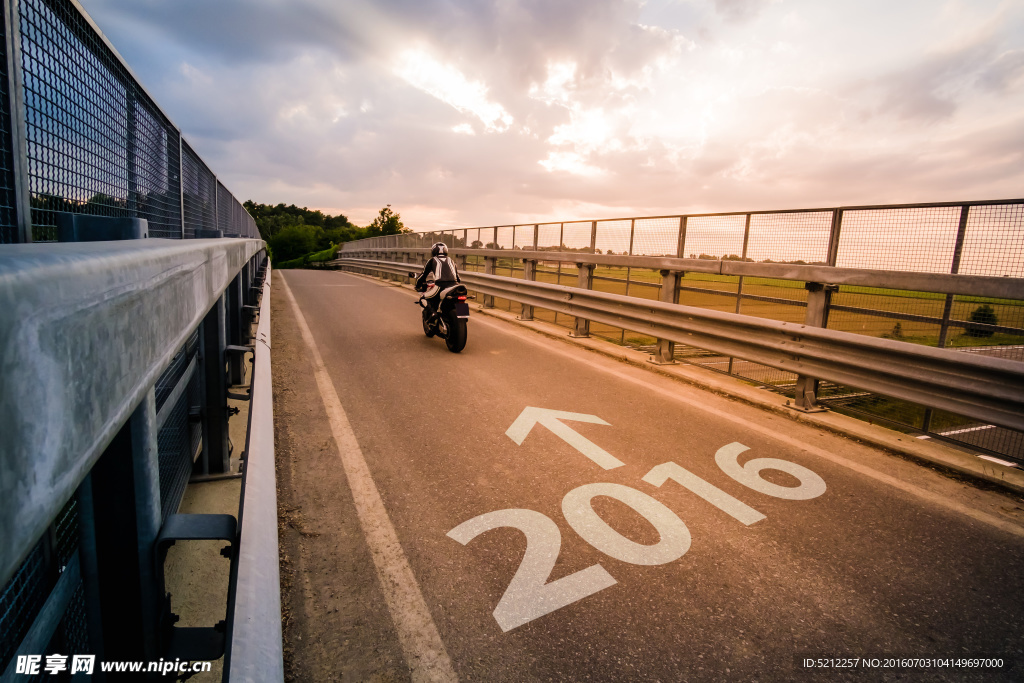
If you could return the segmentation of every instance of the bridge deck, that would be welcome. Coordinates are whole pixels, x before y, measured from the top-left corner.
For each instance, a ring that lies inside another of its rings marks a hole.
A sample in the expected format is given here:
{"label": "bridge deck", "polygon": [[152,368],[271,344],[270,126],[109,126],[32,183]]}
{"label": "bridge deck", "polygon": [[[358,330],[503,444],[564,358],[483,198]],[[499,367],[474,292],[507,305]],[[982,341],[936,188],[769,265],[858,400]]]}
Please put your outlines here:
{"label": "bridge deck", "polygon": [[[296,679],[406,680],[420,673],[480,680],[773,680],[794,678],[795,655],[953,657],[999,655],[1019,668],[985,672],[986,680],[1014,679],[1024,662],[1021,561],[1024,557],[1024,505],[1018,497],[971,486],[869,447],[480,316],[471,318],[468,347],[458,356],[423,334],[409,291],[339,272],[285,271],[272,296],[276,433],[279,472],[287,667]],[[554,422],[549,414],[527,432],[528,406],[596,417]],[[729,453],[740,467],[752,459],[777,459],[755,479],[728,469]],[[965,680],[963,669],[930,669],[930,680]],[[657,487],[648,472],[672,476]]]}

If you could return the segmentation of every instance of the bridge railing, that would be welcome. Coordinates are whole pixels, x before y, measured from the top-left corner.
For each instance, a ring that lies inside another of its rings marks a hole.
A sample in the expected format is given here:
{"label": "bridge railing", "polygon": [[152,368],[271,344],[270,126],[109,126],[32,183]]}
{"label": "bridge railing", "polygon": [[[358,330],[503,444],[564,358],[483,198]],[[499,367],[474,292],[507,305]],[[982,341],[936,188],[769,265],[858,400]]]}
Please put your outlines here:
{"label": "bridge railing", "polygon": [[[3,0],[0,45],[0,450],[0,677],[14,677],[21,657],[64,653],[63,672],[71,673],[71,655],[94,655],[97,675],[102,661],[210,660],[227,653],[225,668],[232,680],[282,679],[275,505],[269,355],[269,304],[265,246],[250,215],[189,145],[76,0]],[[224,622],[206,627],[179,628],[163,580],[163,560],[171,544],[203,539],[224,541],[231,569],[225,571]],[[244,476],[239,515],[176,515],[190,481]],[[251,413],[245,454],[228,439],[229,398],[249,400]],[[247,357],[255,357],[250,394],[232,395],[230,386],[244,384]],[[261,672],[255,677],[244,657],[253,657]],[[235,473],[241,454],[250,472]],[[259,316],[259,330],[250,337],[253,316]]]}
{"label": "bridge railing", "polygon": [[[429,244],[444,240],[463,261],[467,271],[569,286],[821,328],[934,348],[953,348],[977,354],[1024,360],[1024,246],[1024,199],[989,202],[742,213],[594,221],[395,235],[345,243],[338,255],[421,261]],[[549,308],[527,306],[520,314],[565,326],[575,335],[594,335],[649,351],[658,362],[688,362],[746,379],[787,395],[805,409],[820,403],[926,436],[956,441],[1013,461],[1024,457],[1024,435],[963,415],[847,383],[833,381],[684,342],[668,345],[664,339],[607,321],[591,320]],[[519,311],[523,302],[496,294],[487,304]],[[717,234],[723,247],[726,236],[740,246],[735,254],[709,247]],[[870,268],[873,263],[906,269]],[[628,245],[620,251],[606,245]]]}

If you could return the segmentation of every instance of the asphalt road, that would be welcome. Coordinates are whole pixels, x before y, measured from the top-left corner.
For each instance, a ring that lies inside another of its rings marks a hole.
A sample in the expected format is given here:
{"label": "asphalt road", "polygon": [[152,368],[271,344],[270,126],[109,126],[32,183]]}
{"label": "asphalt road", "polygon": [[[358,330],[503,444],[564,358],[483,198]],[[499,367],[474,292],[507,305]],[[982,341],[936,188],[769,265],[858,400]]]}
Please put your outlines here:
{"label": "asphalt road", "polygon": [[[886,680],[1021,680],[1024,676],[1024,502],[1007,494],[982,490],[851,441],[473,313],[465,352],[450,354],[441,340],[424,337],[410,291],[341,272],[280,271],[273,294],[273,349],[288,669],[292,680],[425,680],[431,678],[493,681]],[[1002,669],[957,668],[958,658],[1001,657]],[[913,669],[889,658],[937,658],[944,665]],[[825,670],[800,665],[807,658],[852,668]]]}

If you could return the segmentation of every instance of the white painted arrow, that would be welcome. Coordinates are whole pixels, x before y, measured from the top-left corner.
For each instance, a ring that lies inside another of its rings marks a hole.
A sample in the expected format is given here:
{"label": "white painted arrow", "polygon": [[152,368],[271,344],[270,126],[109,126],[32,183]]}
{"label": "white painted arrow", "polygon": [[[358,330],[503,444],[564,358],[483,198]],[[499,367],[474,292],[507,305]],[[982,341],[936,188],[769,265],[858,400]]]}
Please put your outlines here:
{"label": "white painted arrow", "polygon": [[625,464],[564,424],[560,420],[568,420],[606,425],[610,425],[598,416],[531,407],[526,407],[505,434],[520,446],[535,424],[541,424],[590,459],[605,469],[612,469]]}

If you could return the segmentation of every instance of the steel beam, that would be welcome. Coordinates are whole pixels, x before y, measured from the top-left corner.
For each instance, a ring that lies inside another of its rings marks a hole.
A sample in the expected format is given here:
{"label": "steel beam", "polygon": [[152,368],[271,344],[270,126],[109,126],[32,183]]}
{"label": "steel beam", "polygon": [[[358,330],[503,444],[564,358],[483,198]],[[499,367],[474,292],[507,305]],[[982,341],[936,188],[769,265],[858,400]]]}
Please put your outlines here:
{"label": "steel beam", "polygon": [[268,272],[264,285],[259,324],[256,332],[246,457],[239,514],[240,536],[233,595],[229,600],[229,612],[224,680],[229,682],[268,681],[283,681],[283,657],[281,623],[278,530],[274,452],[273,405],[271,374],[270,276]]}
{"label": "steel beam", "polygon": [[48,244],[0,245],[0,434],[4,434],[0,460],[0,524],[5,540],[0,546],[0,583],[6,582],[50,522],[71,495],[216,300],[246,262],[265,247],[261,240],[151,240]]}

